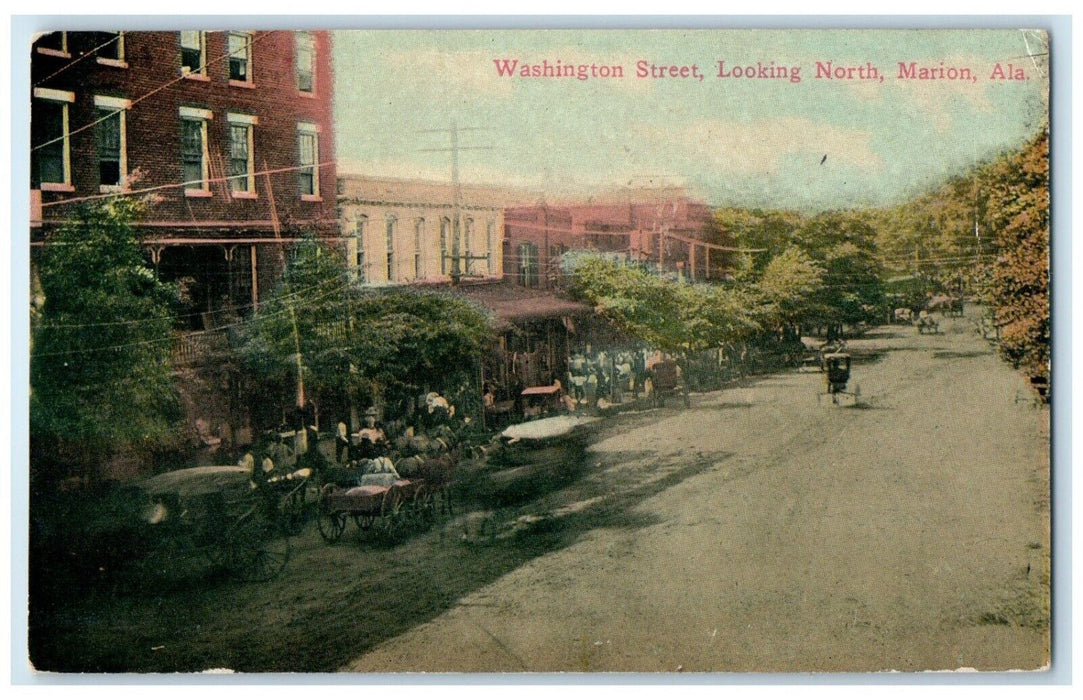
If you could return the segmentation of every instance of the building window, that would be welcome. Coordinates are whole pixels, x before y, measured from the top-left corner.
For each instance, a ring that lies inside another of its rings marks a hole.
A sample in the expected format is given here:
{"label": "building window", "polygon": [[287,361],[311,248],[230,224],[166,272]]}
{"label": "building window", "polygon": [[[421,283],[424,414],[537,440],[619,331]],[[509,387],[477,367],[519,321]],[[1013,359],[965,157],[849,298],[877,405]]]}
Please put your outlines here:
{"label": "building window", "polygon": [[254,159],[254,126],[257,122],[257,118],[253,116],[231,113],[226,116],[229,123],[229,174],[230,190],[235,195],[241,193],[255,194]]}
{"label": "building window", "polygon": [[63,57],[70,57],[67,41],[67,32],[60,31],[56,32],[50,32],[40,37],[35,43],[35,47],[38,53],[50,55],[55,55]]}
{"label": "building window", "polygon": [[34,142],[32,165],[32,177],[35,184],[39,185],[41,189],[69,189],[71,184],[69,113],[68,104],[74,101],[74,93],[36,87],[33,91],[34,100],[32,107],[32,130]]}
{"label": "building window", "polygon": [[297,86],[299,91],[305,93],[314,93],[315,57],[315,41],[312,32],[295,32],[295,61]]}
{"label": "building window", "polygon": [[122,188],[126,183],[127,168],[126,157],[126,125],[125,112],[131,105],[129,100],[99,96],[95,96],[96,122],[95,126],[98,154],[100,186],[104,189]]}
{"label": "building window", "polygon": [[234,82],[247,83],[252,83],[251,66],[252,61],[251,50],[251,35],[247,32],[229,32],[227,43],[229,74],[229,79]]}
{"label": "building window", "polygon": [[208,191],[208,165],[207,138],[208,122],[212,116],[210,111],[196,108],[181,107],[183,181],[186,194],[195,194]]}
{"label": "building window", "polygon": [[397,221],[393,215],[386,218],[386,266],[387,278],[388,282],[395,281],[394,272],[394,243],[395,229]]}
{"label": "building window", "polygon": [[316,197],[319,193],[318,144],[318,130],[316,124],[304,123],[298,123],[298,187],[302,197]]}
{"label": "building window", "polygon": [[424,234],[425,222],[424,218],[418,218],[415,223],[414,232],[414,259],[413,264],[414,268],[413,275],[414,280],[422,277],[422,251]]}
{"label": "building window", "polygon": [[448,261],[448,242],[451,226],[450,219],[443,217],[440,222],[440,267],[442,276],[448,273],[447,265]]}
{"label": "building window", "polygon": [[181,70],[184,75],[206,75],[206,64],[205,55],[206,45],[205,41],[206,33],[202,31],[186,30],[180,32],[181,60]]}
{"label": "building window", "polygon": [[124,32],[91,32],[91,36],[98,63],[120,67],[127,67],[124,63],[125,58],[124,49]]}
{"label": "building window", "polygon": [[365,234],[368,222],[368,217],[363,215],[357,219],[355,231],[356,247],[356,256],[354,261],[356,270],[356,278],[359,283],[365,283],[366,279],[365,266],[366,266],[365,255],[366,251],[365,242]]}
{"label": "building window", "polygon": [[525,287],[538,287],[538,250],[536,245],[529,243],[521,243],[518,247],[518,256],[519,284]]}
{"label": "building window", "polygon": [[471,275],[473,261],[471,258],[474,222],[472,218],[466,218],[463,223],[464,230],[465,256],[465,263],[463,267],[463,273],[467,275]]}
{"label": "building window", "polygon": [[486,262],[487,274],[491,276],[494,272],[493,267],[493,255],[495,232],[495,222],[491,220],[486,223]]}

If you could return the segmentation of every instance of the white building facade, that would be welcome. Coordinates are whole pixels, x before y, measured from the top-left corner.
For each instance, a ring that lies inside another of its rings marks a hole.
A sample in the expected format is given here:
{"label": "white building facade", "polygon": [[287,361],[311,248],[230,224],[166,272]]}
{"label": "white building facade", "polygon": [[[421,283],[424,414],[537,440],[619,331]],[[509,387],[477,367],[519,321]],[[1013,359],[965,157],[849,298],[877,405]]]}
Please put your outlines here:
{"label": "white building facade", "polygon": [[456,276],[465,279],[501,279],[503,272],[503,210],[527,198],[502,188],[461,184],[459,191],[450,183],[364,176],[347,174],[338,176],[338,206],[347,264],[359,282],[372,285],[420,283],[450,281]]}

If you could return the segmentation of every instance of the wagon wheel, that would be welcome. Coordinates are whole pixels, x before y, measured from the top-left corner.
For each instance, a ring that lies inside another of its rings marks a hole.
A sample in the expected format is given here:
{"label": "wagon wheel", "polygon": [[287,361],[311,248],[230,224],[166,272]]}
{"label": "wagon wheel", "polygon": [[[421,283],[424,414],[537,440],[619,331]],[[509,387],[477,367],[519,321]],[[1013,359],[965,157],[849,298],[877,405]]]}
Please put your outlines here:
{"label": "wagon wheel", "polygon": [[431,525],[436,516],[436,505],[435,496],[432,490],[428,488],[424,488],[418,495],[415,501],[415,505],[417,518],[423,526]]}
{"label": "wagon wheel", "polygon": [[303,480],[284,497],[281,503],[281,514],[284,525],[290,534],[298,534],[303,530],[307,517],[306,509],[308,484],[307,480]]}
{"label": "wagon wheel", "polygon": [[406,508],[401,498],[396,494],[385,500],[380,523],[380,534],[388,539],[394,539],[399,535],[406,521]]}
{"label": "wagon wheel", "polygon": [[368,530],[372,528],[379,516],[371,513],[354,513],[352,516],[356,527],[360,530]]}
{"label": "wagon wheel", "polygon": [[278,576],[288,563],[291,547],[289,536],[274,521],[263,516],[258,509],[254,509],[239,518],[227,534],[226,546],[229,552],[229,565],[235,576],[240,580],[248,582],[259,582],[268,581]]}
{"label": "wagon wheel", "polygon": [[454,504],[451,487],[446,485],[439,490],[434,499],[434,509],[437,515],[443,515],[450,517],[454,517]]}
{"label": "wagon wheel", "polygon": [[318,531],[326,543],[335,543],[341,538],[346,526],[346,514],[342,512],[331,512],[321,507],[318,514],[317,523]]}

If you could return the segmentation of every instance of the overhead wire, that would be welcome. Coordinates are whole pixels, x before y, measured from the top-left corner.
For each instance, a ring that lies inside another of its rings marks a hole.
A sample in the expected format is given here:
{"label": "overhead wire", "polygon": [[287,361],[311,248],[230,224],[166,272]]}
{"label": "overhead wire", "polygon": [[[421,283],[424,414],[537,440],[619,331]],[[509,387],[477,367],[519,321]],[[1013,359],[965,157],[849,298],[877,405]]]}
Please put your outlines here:
{"label": "overhead wire", "polygon": [[[165,82],[139,97],[132,100],[129,107],[112,111],[86,124],[43,143],[31,147],[31,153],[63,140],[88,129],[128,109],[158,93],[182,81],[189,79],[187,75],[182,74],[177,77]],[[203,67],[205,68],[231,57],[235,54],[248,51],[259,41],[272,34],[283,30],[270,30],[259,33],[250,40],[244,47],[231,51],[205,63]]]}

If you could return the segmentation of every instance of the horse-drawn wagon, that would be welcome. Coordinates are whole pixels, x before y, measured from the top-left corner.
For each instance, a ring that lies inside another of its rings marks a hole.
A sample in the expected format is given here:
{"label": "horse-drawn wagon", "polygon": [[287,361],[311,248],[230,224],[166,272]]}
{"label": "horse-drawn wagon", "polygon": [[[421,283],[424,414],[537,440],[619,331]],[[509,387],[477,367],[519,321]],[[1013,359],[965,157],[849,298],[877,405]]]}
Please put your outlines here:
{"label": "horse-drawn wagon", "polygon": [[857,402],[859,392],[856,386],[851,390],[847,390],[851,375],[851,356],[847,353],[836,352],[825,354],[822,359],[824,371],[824,391],[818,395],[818,400],[821,405],[855,406]]}
{"label": "horse-drawn wagon", "polygon": [[398,536],[413,527],[429,523],[442,513],[451,514],[450,483],[456,460],[455,454],[447,453],[434,457],[416,456],[400,460],[396,468],[387,457],[381,457],[345,468],[338,468],[324,474],[317,507],[317,527],[324,540],[329,543],[337,542],[342,536],[349,520],[353,520],[359,531],[374,531],[386,537]]}
{"label": "horse-drawn wagon", "polygon": [[915,322],[915,324],[919,335],[930,334],[938,334],[940,330],[938,321],[930,315],[920,315]]}
{"label": "horse-drawn wagon", "polygon": [[253,478],[253,472],[243,466],[211,466],[168,472],[145,480],[138,485],[139,492],[145,495],[141,533],[150,544],[141,562],[142,569],[150,573],[169,575],[200,561],[225,569],[241,581],[267,581],[277,576],[287,566],[291,548],[288,527],[284,519],[281,500],[275,490],[262,487]]}

